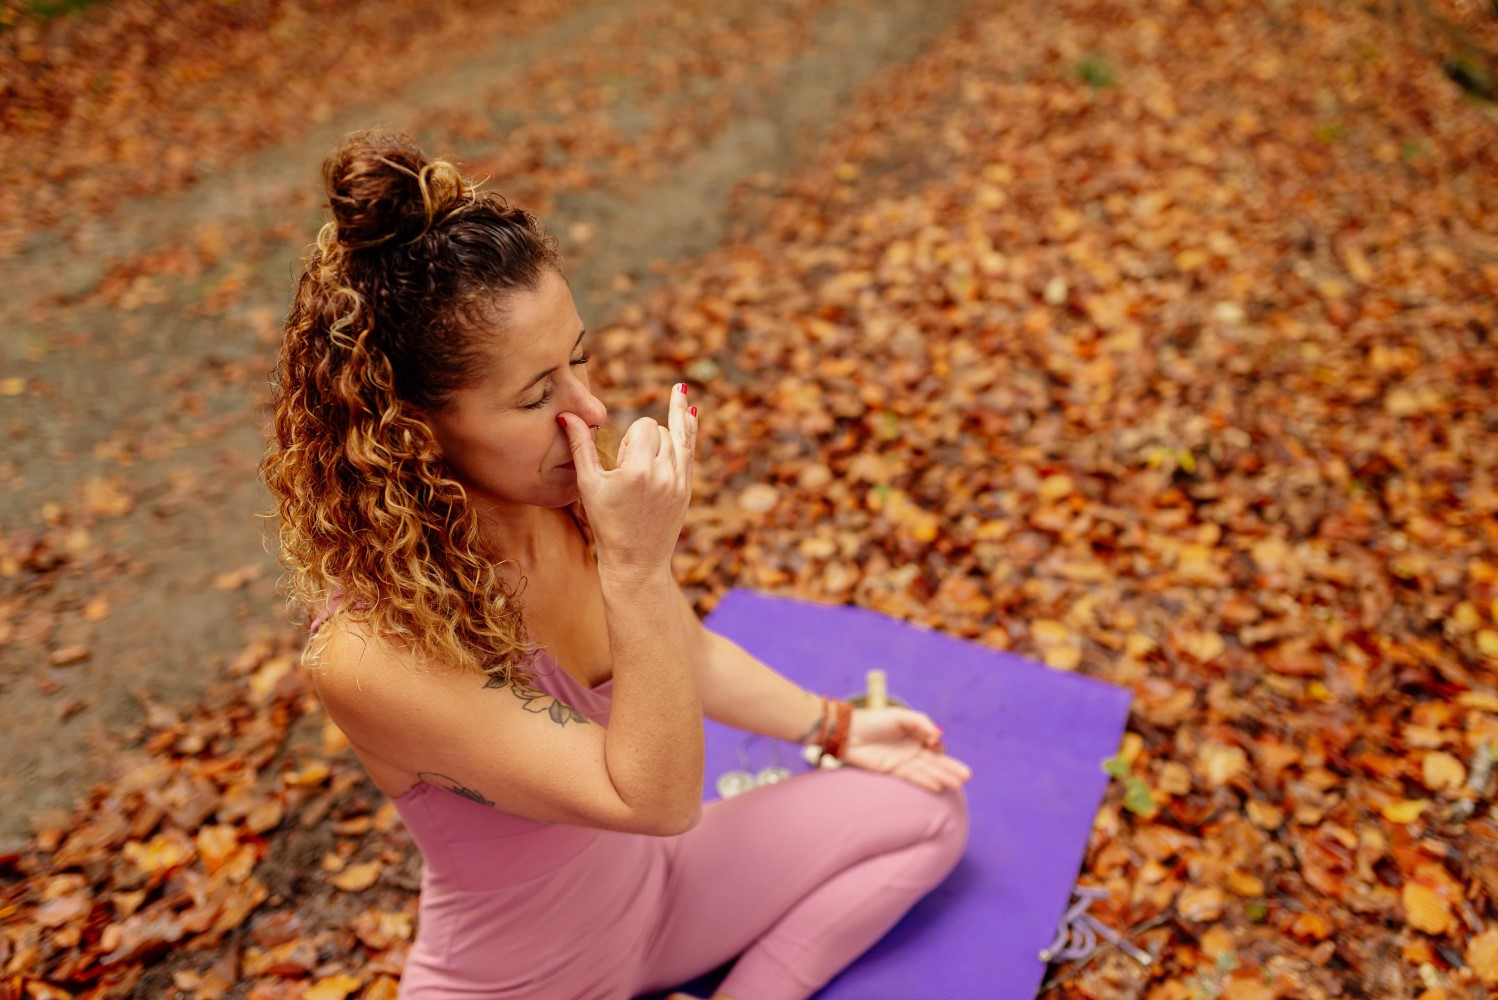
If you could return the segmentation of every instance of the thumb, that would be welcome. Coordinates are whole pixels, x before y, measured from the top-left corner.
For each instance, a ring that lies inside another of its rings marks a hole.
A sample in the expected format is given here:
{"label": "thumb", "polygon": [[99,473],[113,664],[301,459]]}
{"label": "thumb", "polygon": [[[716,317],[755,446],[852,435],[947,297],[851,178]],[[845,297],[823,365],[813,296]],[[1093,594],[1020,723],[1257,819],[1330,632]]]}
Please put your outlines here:
{"label": "thumb", "polygon": [[585,421],[573,414],[567,413],[559,413],[557,419],[567,437],[570,450],[573,456],[575,466],[580,476],[584,475],[595,479],[602,471],[601,464],[592,434]]}
{"label": "thumb", "polygon": [[942,731],[926,714],[918,712],[911,712],[909,718],[910,728],[915,736],[928,745],[935,745],[941,741]]}

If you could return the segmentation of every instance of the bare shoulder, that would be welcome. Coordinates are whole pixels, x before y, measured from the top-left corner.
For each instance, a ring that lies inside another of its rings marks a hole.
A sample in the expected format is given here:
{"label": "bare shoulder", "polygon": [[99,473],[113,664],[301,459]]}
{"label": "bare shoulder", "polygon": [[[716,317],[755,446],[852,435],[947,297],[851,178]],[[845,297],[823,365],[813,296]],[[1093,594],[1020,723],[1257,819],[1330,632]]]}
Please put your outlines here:
{"label": "bare shoulder", "polygon": [[413,696],[472,698],[481,690],[507,690],[516,705],[530,713],[545,716],[558,725],[585,724],[587,717],[538,687],[520,671],[506,679],[425,661],[403,644],[375,636],[365,623],[339,616],[329,621],[310,644],[307,666],[321,695],[345,705],[350,701],[393,700],[398,704]]}
{"label": "bare shoulder", "polygon": [[421,686],[421,678],[442,672],[428,664],[421,664],[409,648],[377,637],[365,623],[341,614],[330,617],[308,643],[304,663],[323,699],[344,697],[355,691],[364,691],[368,682],[373,692]]}
{"label": "bare shoulder", "polygon": [[309,671],[329,716],[346,734],[367,765],[382,768],[392,790],[407,787],[397,777],[420,778],[479,803],[531,819],[641,832],[675,832],[676,818],[643,813],[621,799],[606,762],[605,728],[519,674],[500,679],[454,666],[424,663],[402,645],[372,635],[365,625],[337,615],[318,632],[310,651]]}
{"label": "bare shoulder", "polygon": [[400,640],[377,635],[366,623],[343,614],[332,617],[309,643],[304,662],[324,706],[341,727],[346,721],[356,726],[360,717],[372,722],[411,721],[446,704],[470,702],[486,688],[499,684],[486,675],[451,664],[426,660]]}

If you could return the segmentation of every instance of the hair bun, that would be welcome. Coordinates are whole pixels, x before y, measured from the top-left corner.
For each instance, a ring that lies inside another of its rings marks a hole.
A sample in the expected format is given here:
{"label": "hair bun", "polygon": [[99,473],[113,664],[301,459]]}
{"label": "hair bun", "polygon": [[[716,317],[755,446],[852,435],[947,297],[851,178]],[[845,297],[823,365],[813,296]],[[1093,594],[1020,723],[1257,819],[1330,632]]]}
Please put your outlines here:
{"label": "hair bun", "polygon": [[371,130],[354,133],[323,164],[323,178],[336,225],[338,242],[352,250],[390,242],[415,242],[435,223],[473,197],[473,187],[453,164],[443,159],[429,159],[410,136],[385,130]]}

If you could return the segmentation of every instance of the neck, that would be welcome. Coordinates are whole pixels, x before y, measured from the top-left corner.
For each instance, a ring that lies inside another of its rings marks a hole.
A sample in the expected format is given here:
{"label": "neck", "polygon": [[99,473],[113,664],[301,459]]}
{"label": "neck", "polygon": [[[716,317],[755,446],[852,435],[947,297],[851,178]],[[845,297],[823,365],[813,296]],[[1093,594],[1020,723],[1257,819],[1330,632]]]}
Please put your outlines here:
{"label": "neck", "polygon": [[472,501],[478,514],[480,532],[485,550],[497,560],[506,560],[515,564],[522,575],[540,564],[546,554],[546,538],[558,512],[546,508],[529,505],[502,504],[475,497]]}

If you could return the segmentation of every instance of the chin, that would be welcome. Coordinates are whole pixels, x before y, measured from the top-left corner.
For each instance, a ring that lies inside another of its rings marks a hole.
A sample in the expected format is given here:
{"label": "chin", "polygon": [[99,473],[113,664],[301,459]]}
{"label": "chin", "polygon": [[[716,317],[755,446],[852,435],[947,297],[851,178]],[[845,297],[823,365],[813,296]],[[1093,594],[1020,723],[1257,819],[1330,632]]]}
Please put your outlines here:
{"label": "chin", "polygon": [[551,495],[545,500],[536,505],[553,509],[566,508],[580,499],[580,493],[576,485],[562,490],[550,491]]}

